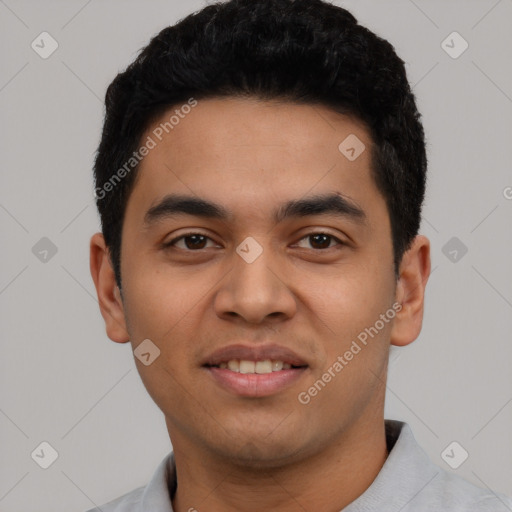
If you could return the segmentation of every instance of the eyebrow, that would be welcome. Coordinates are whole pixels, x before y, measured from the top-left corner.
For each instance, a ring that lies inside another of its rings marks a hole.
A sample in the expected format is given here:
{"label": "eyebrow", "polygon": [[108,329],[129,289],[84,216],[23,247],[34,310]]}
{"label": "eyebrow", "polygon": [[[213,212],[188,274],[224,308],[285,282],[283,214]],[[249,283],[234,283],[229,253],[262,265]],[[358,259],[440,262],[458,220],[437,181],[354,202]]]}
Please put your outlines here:
{"label": "eyebrow", "polygon": [[[297,218],[315,215],[332,215],[353,220],[361,224],[366,222],[367,218],[365,212],[350,199],[338,193],[327,193],[285,202],[276,209],[273,214],[273,219],[276,224],[288,218]],[[225,222],[234,220],[233,212],[221,205],[205,199],[187,195],[169,194],[162,199],[159,203],[151,207],[144,216],[144,226],[148,227],[161,220],[186,215],[210,219],[220,220]]]}

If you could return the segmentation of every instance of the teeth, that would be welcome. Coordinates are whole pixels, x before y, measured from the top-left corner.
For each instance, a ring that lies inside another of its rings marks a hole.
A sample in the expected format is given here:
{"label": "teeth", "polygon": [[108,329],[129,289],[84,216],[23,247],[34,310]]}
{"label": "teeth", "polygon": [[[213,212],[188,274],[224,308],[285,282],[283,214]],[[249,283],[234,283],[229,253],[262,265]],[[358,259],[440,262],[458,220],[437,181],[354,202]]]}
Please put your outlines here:
{"label": "teeth", "polygon": [[283,369],[283,362],[281,361],[273,361],[272,364],[272,371],[279,371]]}
{"label": "teeth", "polygon": [[227,364],[229,369],[232,371],[237,372],[241,371],[240,370],[240,362],[237,360],[230,360]]}
{"label": "teeth", "polygon": [[239,365],[239,369],[240,373],[246,374],[249,373],[255,373],[255,367],[256,365],[254,361],[241,360]]}
{"label": "teeth", "polygon": [[219,368],[224,369],[228,369],[235,372],[245,374],[266,374],[278,371],[291,369],[291,365],[282,361],[272,360],[255,361],[243,360],[229,360],[231,361],[219,363]]}
{"label": "teeth", "polygon": [[255,373],[260,374],[265,374],[270,373],[273,371],[272,366],[272,361],[268,360],[264,360],[266,361],[260,361],[256,362],[255,367]]}

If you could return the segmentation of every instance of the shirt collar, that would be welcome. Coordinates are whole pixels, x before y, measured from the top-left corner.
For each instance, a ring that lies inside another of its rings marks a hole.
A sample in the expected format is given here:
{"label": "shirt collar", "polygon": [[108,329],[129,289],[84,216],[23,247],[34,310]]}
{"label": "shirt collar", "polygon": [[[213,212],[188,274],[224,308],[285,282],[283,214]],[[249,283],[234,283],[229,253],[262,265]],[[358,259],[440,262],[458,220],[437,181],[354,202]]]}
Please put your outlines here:
{"label": "shirt collar", "polygon": [[415,439],[411,429],[408,424],[394,420],[385,420],[386,437],[389,454],[383,466],[374,481],[366,491],[343,510],[343,512],[380,512],[384,510],[405,510],[408,503],[412,502],[417,495],[441,472],[440,468],[434,465]]}
{"label": "shirt collar", "polygon": [[157,512],[173,512],[172,502],[172,498],[176,490],[177,482],[174,453],[170,452],[160,463],[152,478],[144,490],[140,504],[140,512],[154,511]]}

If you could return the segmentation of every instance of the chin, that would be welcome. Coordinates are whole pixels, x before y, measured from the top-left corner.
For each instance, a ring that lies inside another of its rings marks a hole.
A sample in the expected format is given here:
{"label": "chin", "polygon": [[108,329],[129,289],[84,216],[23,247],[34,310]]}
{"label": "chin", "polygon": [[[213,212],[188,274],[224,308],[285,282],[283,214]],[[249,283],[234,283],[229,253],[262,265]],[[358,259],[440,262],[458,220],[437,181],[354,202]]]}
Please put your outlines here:
{"label": "chin", "polygon": [[308,451],[307,446],[307,439],[299,432],[292,432],[288,429],[277,434],[277,430],[273,432],[267,427],[264,431],[247,428],[232,434],[220,443],[212,446],[213,439],[209,439],[210,447],[219,456],[226,459],[232,464],[238,464],[245,469],[252,468],[256,470],[277,468],[296,463],[303,458]]}
{"label": "chin", "polygon": [[266,444],[265,446],[249,442],[237,450],[231,450],[230,454],[222,450],[222,455],[228,458],[231,464],[237,464],[246,470],[251,468],[255,470],[279,468],[296,463],[301,457],[297,455],[301,452],[301,447],[296,446],[292,447],[290,446],[282,447]]}

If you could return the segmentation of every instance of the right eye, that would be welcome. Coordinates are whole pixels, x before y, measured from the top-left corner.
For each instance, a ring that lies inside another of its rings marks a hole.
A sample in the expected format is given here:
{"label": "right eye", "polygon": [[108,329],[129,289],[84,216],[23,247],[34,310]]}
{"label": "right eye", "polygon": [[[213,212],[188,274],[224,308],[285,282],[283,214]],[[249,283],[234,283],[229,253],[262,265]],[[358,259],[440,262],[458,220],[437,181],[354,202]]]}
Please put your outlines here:
{"label": "right eye", "polygon": [[[182,250],[194,252],[205,248],[206,240],[212,240],[211,238],[201,233],[195,232],[188,232],[190,233],[183,234],[164,244],[164,248],[177,247]],[[185,246],[183,247],[178,247],[176,243],[183,241]]]}

